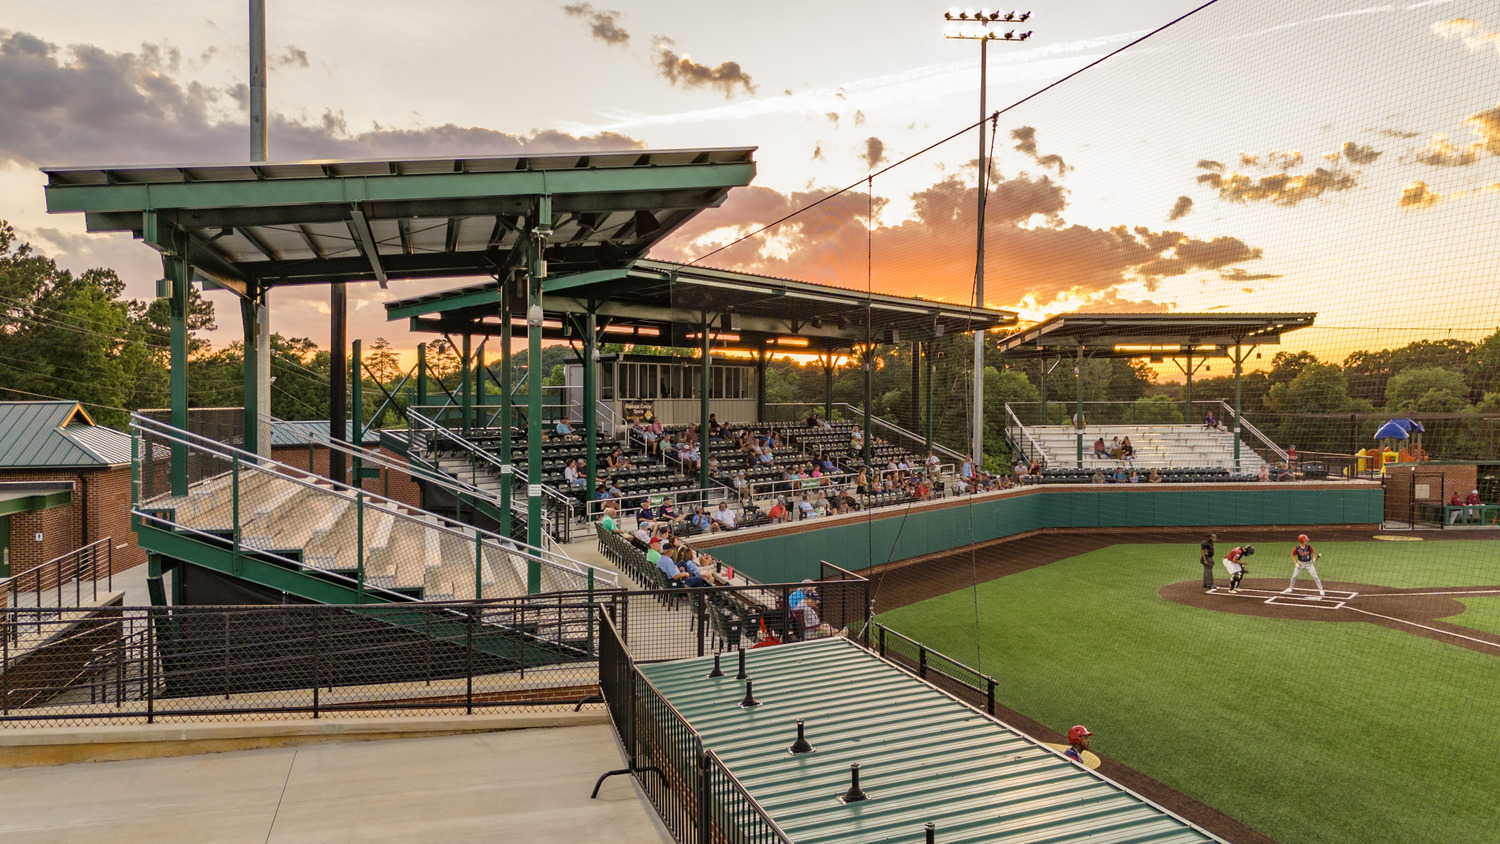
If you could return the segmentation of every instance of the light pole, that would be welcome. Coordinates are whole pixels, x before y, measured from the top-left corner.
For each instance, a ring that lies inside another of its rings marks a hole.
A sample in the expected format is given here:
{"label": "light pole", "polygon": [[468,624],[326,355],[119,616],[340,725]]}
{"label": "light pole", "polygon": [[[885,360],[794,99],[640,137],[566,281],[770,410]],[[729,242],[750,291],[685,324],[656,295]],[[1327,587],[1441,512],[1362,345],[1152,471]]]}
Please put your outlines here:
{"label": "light pole", "polygon": [[[955,7],[945,14],[944,36],[951,39],[977,40],[981,42],[981,74],[979,98],[980,124],[979,141],[975,302],[978,307],[984,308],[985,212],[988,169],[986,165],[985,141],[982,124],[987,115],[986,97],[987,77],[987,46],[990,41],[1020,42],[1030,38],[1032,31],[1019,32],[1012,27],[1003,33],[999,30],[1027,21],[1032,13],[992,11],[988,9],[960,9]],[[984,356],[984,331],[975,331],[974,346],[972,427],[971,451],[976,471],[982,470],[984,422],[983,398]]]}

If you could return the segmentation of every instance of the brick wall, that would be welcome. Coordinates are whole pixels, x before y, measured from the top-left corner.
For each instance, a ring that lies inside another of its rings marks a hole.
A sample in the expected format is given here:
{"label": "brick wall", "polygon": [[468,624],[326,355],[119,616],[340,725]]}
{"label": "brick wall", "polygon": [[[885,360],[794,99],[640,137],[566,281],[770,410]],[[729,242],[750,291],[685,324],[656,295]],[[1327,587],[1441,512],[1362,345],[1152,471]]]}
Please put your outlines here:
{"label": "brick wall", "polygon": [[1415,464],[1395,464],[1389,469],[1385,482],[1385,512],[1388,519],[1407,521],[1412,515],[1412,502],[1431,504],[1446,504],[1456,490],[1463,497],[1477,487],[1478,469],[1474,464],[1441,464],[1419,463]]}
{"label": "brick wall", "polygon": [[[0,471],[0,481],[69,482],[75,484],[70,506],[11,516],[11,573],[16,574],[105,537],[112,538],[112,569],[118,572],[144,562],[145,554],[137,544],[130,520],[130,467],[121,466],[86,470],[26,471]],[[42,535],[42,541],[35,540],[37,533]]]}

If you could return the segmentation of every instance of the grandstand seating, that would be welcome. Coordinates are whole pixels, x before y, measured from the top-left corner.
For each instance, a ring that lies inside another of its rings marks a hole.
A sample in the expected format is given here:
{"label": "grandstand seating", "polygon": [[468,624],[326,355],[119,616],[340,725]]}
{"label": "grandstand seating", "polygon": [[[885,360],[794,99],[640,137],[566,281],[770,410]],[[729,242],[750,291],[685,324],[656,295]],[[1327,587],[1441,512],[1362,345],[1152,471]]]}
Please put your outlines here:
{"label": "grandstand seating", "polygon": [[[1094,455],[1093,444],[1101,436],[1108,445],[1114,437],[1131,440],[1136,455],[1126,465],[1139,471],[1160,470],[1185,470],[1194,474],[1218,472],[1254,479],[1266,461],[1245,443],[1241,444],[1241,465],[1236,473],[1233,455],[1234,436],[1231,432],[1206,429],[1199,425],[1090,425],[1084,433],[1084,458],[1082,466],[1091,475],[1095,469],[1111,472],[1120,461],[1111,457],[1099,458]],[[1031,440],[1040,445],[1045,455],[1047,467],[1053,469],[1076,468],[1076,433],[1070,426],[1033,426],[1025,429]]]}

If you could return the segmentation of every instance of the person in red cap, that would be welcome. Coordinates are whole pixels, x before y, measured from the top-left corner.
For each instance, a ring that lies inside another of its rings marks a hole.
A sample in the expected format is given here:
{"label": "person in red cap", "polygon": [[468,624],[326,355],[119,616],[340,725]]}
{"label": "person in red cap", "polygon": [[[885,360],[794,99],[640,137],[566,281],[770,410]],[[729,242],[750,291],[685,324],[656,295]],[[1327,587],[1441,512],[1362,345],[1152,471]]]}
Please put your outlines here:
{"label": "person in red cap", "polygon": [[1086,764],[1082,754],[1089,749],[1089,738],[1094,734],[1082,725],[1075,725],[1069,729],[1067,734],[1070,746],[1064,753],[1064,755],[1080,764]]}
{"label": "person in red cap", "polygon": [[1300,534],[1297,538],[1297,543],[1291,553],[1296,562],[1289,586],[1283,590],[1283,594],[1291,594],[1303,570],[1307,570],[1317,585],[1320,600],[1327,595],[1314,564],[1322,556],[1315,553],[1306,534]]}

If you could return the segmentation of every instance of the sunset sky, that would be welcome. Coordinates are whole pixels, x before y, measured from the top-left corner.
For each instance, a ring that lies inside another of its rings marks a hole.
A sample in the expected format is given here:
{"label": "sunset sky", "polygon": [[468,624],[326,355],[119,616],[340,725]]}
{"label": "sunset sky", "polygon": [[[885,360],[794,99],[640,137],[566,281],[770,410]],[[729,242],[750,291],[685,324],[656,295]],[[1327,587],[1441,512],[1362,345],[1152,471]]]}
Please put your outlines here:
{"label": "sunset sky", "polygon": [[[1396,346],[1422,337],[1480,337],[1500,326],[1500,5],[1460,0],[1403,3],[1223,1],[1000,117],[989,217],[986,305],[1019,309],[1029,319],[1076,308],[1128,311],[1318,311],[1320,324],[1295,342],[1333,361],[1352,348]],[[942,38],[943,4],[904,0],[856,4],[628,2],[268,2],[272,160],[499,154],[579,148],[758,146],[759,177],[662,246],[653,257],[689,260],[967,127],[978,119],[979,44]],[[148,296],[161,270],[154,251],[125,237],[84,235],[82,215],[46,216],[39,166],[246,161],[246,2],[22,3],[11,0],[0,28],[0,216],[67,267],[115,266],[133,296]],[[971,297],[977,135],[971,131],[780,228],[705,260],[711,265],[965,303]],[[1032,8],[1031,42],[990,46],[988,105],[996,111],[1198,6],[1200,2],[1080,0]],[[370,285],[351,289],[351,338],[387,337],[400,349],[422,340],[385,321],[380,300],[462,283],[393,283],[388,293]],[[273,293],[272,330],[327,343],[326,290],[306,288]],[[221,292],[215,346],[237,338],[237,311]]]}

